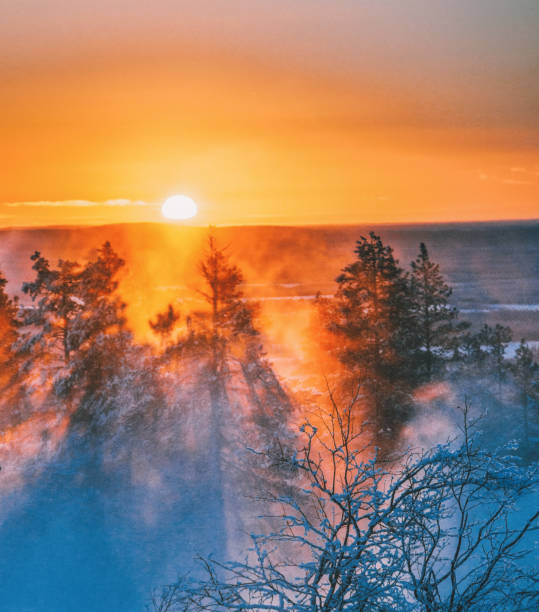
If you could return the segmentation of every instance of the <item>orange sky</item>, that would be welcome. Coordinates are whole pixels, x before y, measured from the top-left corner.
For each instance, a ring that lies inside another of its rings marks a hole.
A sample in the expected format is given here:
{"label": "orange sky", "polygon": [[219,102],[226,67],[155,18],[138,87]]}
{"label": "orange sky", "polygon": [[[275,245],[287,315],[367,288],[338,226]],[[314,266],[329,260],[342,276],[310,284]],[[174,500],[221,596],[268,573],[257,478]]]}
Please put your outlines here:
{"label": "orange sky", "polygon": [[158,208],[166,196],[184,192],[199,202],[200,214],[192,222],[204,224],[404,222],[538,217],[539,173],[537,98],[539,9],[536,1],[468,0],[421,0],[376,2],[301,0],[292,3],[279,0],[202,0],[197,3],[167,0],[136,3],[119,0],[87,2],[21,0],[6,7],[0,27],[1,130],[0,226],[161,220]]}

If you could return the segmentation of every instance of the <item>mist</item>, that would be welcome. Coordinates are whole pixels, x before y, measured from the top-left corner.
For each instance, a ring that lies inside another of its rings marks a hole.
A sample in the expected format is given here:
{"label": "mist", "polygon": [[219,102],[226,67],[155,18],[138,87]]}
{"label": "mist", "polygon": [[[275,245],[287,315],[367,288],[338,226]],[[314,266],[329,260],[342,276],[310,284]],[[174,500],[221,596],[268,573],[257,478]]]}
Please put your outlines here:
{"label": "mist", "polygon": [[[64,362],[51,351],[58,341],[37,318],[16,324],[20,336],[13,359],[14,372],[3,387],[0,447],[0,539],[4,553],[0,562],[4,610],[143,610],[154,592],[185,574],[196,576],[203,571],[196,557],[239,558],[249,545],[249,534],[271,529],[278,507],[266,500],[293,493],[296,477],[286,457],[293,456],[300,425],[322,419],[318,410],[331,410],[331,401],[343,402],[350,394],[350,365],[339,359],[339,342],[324,326],[319,304],[338,294],[337,276],[353,258],[356,241],[373,229],[392,247],[401,267],[408,269],[423,241],[453,292],[448,301],[469,323],[469,334],[510,325],[513,339],[503,342],[503,373],[498,372],[494,353],[478,340],[474,346],[479,357],[451,360],[446,349],[442,370],[431,380],[419,379],[406,386],[406,410],[375,415],[370,397],[360,399],[357,420],[376,421],[370,433],[387,457],[413,447],[427,449],[459,434],[460,409],[469,403],[472,416],[488,414],[482,425],[482,447],[491,449],[517,438],[517,454],[525,464],[536,460],[537,409],[530,403],[525,425],[520,415],[521,390],[509,364],[515,362],[520,338],[525,338],[534,352],[539,341],[539,226],[535,223],[360,227],[274,227],[203,228],[145,224],[79,228],[12,229],[0,231],[0,270],[7,280],[7,295],[18,298],[19,316],[33,317],[39,301],[21,287],[37,276],[29,256],[38,250],[53,269],[60,259],[80,262],[81,269],[105,257],[100,249],[108,241],[120,259],[114,285],[95,302],[96,329],[81,341],[64,344]],[[201,262],[211,263],[208,236],[215,240],[232,288],[222,311],[212,310]],[[79,325],[91,304],[74,297],[69,314]],[[157,330],[149,325],[171,305],[175,318]]]}

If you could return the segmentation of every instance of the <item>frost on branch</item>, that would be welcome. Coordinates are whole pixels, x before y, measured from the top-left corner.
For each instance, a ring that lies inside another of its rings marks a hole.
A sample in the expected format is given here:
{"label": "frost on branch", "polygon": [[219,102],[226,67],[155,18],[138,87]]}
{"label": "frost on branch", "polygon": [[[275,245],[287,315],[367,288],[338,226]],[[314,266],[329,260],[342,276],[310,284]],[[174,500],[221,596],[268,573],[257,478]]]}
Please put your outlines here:
{"label": "frost on branch", "polygon": [[203,560],[204,579],[184,579],[167,587],[153,602],[154,610],[313,610],[416,611],[532,610],[538,607],[537,575],[526,567],[529,553],[525,548],[525,535],[536,529],[539,512],[515,513],[538,483],[537,467],[522,469],[506,448],[496,454],[482,450],[466,407],[460,436],[428,451],[410,451],[391,463],[379,460],[374,449],[365,441],[362,428],[353,429],[352,402],[344,409],[336,407],[323,421],[323,427],[303,426],[304,446],[292,461],[304,479],[296,496],[272,500],[280,507],[280,529],[268,535],[252,535],[252,546],[243,561],[223,562]]}

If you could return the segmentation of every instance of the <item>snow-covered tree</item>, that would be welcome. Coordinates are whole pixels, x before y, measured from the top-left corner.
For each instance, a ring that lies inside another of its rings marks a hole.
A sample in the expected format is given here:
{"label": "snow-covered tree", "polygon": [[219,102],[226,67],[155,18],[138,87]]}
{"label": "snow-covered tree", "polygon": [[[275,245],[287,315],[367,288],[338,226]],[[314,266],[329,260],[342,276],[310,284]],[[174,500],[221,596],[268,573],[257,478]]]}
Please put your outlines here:
{"label": "snow-covered tree", "polygon": [[47,355],[48,360],[64,366],[69,366],[73,352],[78,351],[96,335],[114,326],[118,327],[124,323],[122,312],[125,306],[115,294],[118,284],[115,277],[124,263],[113,250],[109,242],[96,251],[96,259],[89,261],[83,268],[78,262],[59,260],[57,268],[51,268],[49,261],[36,251],[31,257],[36,276],[33,281],[24,283],[22,289],[32,300],[32,307],[25,310],[23,323],[28,329],[27,346],[40,348],[42,355]]}
{"label": "snow-covered tree", "polygon": [[78,291],[80,268],[79,263],[63,260],[58,261],[58,269],[51,269],[49,261],[36,251],[30,258],[34,263],[32,268],[36,273],[35,279],[31,282],[24,283],[22,289],[25,294],[29,295],[33,303],[32,307],[25,310],[23,324],[32,328],[28,341],[28,345],[33,347],[37,345],[42,349],[41,354],[51,360],[67,365],[74,343],[71,338],[71,326],[77,314],[83,307]]}
{"label": "snow-covered tree", "polygon": [[44,389],[51,388],[55,394],[67,397],[73,394],[80,396],[95,393],[106,385],[111,368],[120,366],[122,358],[131,337],[125,327],[124,304],[117,293],[118,285],[117,275],[125,264],[108,242],[95,252],[93,257],[83,266],[76,262],[60,260],[57,268],[51,267],[48,260],[37,251],[32,257],[36,274],[34,281],[23,283],[23,292],[31,297],[32,305],[24,310],[22,322],[22,340],[19,344],[19,351],[27,360],[26,371],[33,369],[39,372]]}
{"label": "snow-covered tree", "polygon": [[281,504],[281,529],[268,535],[252,535],[253,547],[242,560],[233,562],[203,561],[205,576],[201,580],[185,579],[167,587],[154,601],[155,610],[218,610],[333,611],[472,612],[493,611],[506,612],[536,609],[539,604],[538,572],[526,564],[526,538],[537,526],[539,515],[535,504],[528,513],[516,517],[514,513],[539,484],[537,467],[522,469],[506,448],[501,453],[488,453],[475,436],[466,410],[460,437],[426,451],[409,451],[391,464],[379,461],[370,446],[361,443],[363,432],[355,427],[350,404],[344,411],[336,410],[326,416],[324,430],[304,425],[305,444],[292,461],[304,478],[301,495],[273,500]]}

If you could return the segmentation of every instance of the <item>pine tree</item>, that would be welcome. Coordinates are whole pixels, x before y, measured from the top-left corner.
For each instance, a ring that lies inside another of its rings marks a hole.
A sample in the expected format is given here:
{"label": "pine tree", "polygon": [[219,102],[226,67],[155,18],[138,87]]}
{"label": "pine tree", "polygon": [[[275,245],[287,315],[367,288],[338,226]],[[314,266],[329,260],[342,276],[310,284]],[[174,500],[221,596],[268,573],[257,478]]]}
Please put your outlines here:
{"label": "pine tree", "polygon": [[16,368],[16,356],[14,346],[18,336],[17,300],[10,298],[5,289],[7,284],[7,280],[0,271],[0,391],[4,391],[12,378]]}
{"label": "pine tree", "polygon": [[24,283],[22,288],[23,292],[31,297],[34,306],[25,310],[23,324],[32,328],[29,339],[29,344],[34,347],[40,346],[42,355],[49,361],[60,362],[66,366],[69,362],[70,354],[74,344],[70,335],[72,321],[83,306],[77,290],[79,282],[80,267],[78,263],[64,260],[59,260],[57,269],[51,269],[49,261],[37,251],[30,257],[34,263],[32,268],[36,273],[35,281]]}
{"label": "pine tree", "polygon": [[[232,378],[240,374],[246,379],[265,380],[268,387],[274,387],[278,396],[283,391],[274,378],[261,372],[270,365],[265,361],[259,332],[254,323],[258,305],[245,299],[242,289],[244,280],[241,270],[229,260],[226,250],[218,247],[214,238],[209,237],[207,251],[199,265],[199,273],[204,285],[198,292],[207,306],[185,316],[185,328],[180,336],[165,349],[164,359],[175,357],[188,360],[202,367],[202,378],[209,392],[212,408],[217,415],[227,403],[227,387]],[[166,337],[173,333],[179,323],[179,314],[170,304],[163,313],[159,313],[148,323],[154,332]]]}
{"label": "pine tree", "polygon": [[356,243],[356,260],[344,268],[341,275],[336,279],[338,286],[334,299],[328,303],[324,318],[329,331],[338,338],[338,357],[345,366],[354,382],[358,383],[371,401],[377,421],[382,426],[394,426],[404,419],[409,409],[408,394],[412,384],[411,357],[414,353],[412,307],[406,273],[398,266],[391,247],[384,245],[380,237],[371,231],[368,237],[363,237]]}
{"label": "pine tree", "polygon": [[160,338],[161,345],[163,345],[172,332],[180,318],[180,313],[173,308],[172,304],[168,304],[166,311],[163,313],[157,313],[155,321],[150,320],[149,323],[150,327]]}
{"label": "pine tree", "polygon": [[468,330],[462,337],[462,341],[455,352],[455,360],[462,360],[473,367],[482,367],[488,356],[488,354],[481,344],[481,339],[478,334]]}
{"label": "pine tree", "polygon": [[418,256],[411,264],[410,284],[414,324],[416,353],[415,358],[416,375],[418,380],[430,381],[439,370],[451,351],[454,351],[462,333],[468,326],[466,322],[457,323],[458,311],[456,307],[449,305],[449,299],[452,294],[452,290],[446,283],[440,271],[439,265],[431,261],[426,245],[421,242]]}
{"label": "pine tree", "polygon": [[[211,480],[205,484],[215,518],[224,522],[217,527],[222,538],[226,536],[224,521],[225,504],[230,495],[244,494],[264,482],[267,487],[277,483],[275,465],[288,446],[288,417],[293,406],[264,354],[260,334],[255,323],[257,305],[245,298],[242,289],[244,279],[241,270],[231,262],[225,248],[219,248],[214,238],[209,237],[207,250],[199,265],[199,272],[203,285],[198,292],[206,306],[185,316],[185,328],[165,350],[161,359],[166,371],[175,366],[182,388],[181,401],[189,404],[189,390],[199,412],[207,405],[207,415],[198,414],[196,438],[204,447],[199,449],[199,461],[210,466]],[[268,452],[275,458],[275,463],[261,466],[262,456],[247,451],[247,446]],[[156,316],[152,324],[164,322],[168,333],[173,333],[177,320],[168,327],[170,309]],[[206,417],[208,425],[200,429],[200,422]],[[236,516],[235,521],[241,522],[242,518]],[[224,539],[220,546],[227,546]]]}
{"label": "pine tree", "polygon": [[83,268],[78,262],[59,260],[57,268],[52,268],[47,260],[37,251],[31,257],[36,275],[35,280],[23,284],[23,292],[31,297],[33,305],[25,310],[23,321],[25,340],[23,350],[31,362],[38,363],[42,373],[47,374],[47,382],[52,382],[54,391],[62,395],[68,395],[75,391],[91,393],[106,384],[105,371],[118,366],[129,335],[125,329],[124,304],[117,294],[118,282],[116,277],[124,263],[108,242],[95,252],[95,256]]}
{"label": "pine tree", "polygon": [[[279,472],[280,459],[287,454],[291,436],[288,430],[288,423],[292,405],[269,362],[265,359],[259,331],[254,323],[258,305],[245,299],[242,288],[245,279],[240,269],[230,261],[225,249],[218,247],[214,238],[209,237],[207,253],[199,265],[200,275],[204,282],[204,288],[199,291],[209,309],[193,317],[190,340],[198,338],[199,346],[205,347],[206,361],[211,410],[212,441],[214,445],[214,471],[217,478],[216,486],[225,494],[226,489],[250,493],[263,483],[265,488],[283,488],[282,476]],[[255,456],[244,450],[247,445],[265,452]],[[273,458],[269,464],[262,460],[262,456]],[[223,482],[225,468],[227,483]]]}
{"label": "pine tree", "polygon": [[524,443],[526,452],[530,451],[530,406],[537,407],[539,400],[539,366],[534,360],[532,351],[523,338],[520,343],[516,351],[515,358],[511,366],[511,370],[515,379],[519,392],[522,411],[524,431]]}
{"label": "pine tree", "polygon": [[228,365],[228,359],[238,344],[259,334],[253,324],[253,309],[244,301],[241,286],[243,282],[243,276],[238,267],[230,263],[223,249],[218,248],[213,237],[209,237],[208,252],[205,258],[200,262],[200,274],[206,285],[200,292],[210,308],[209,315],[202,325],[206,328],[210,349],[209,368],[212,392],[212,402],[220,402],[223,392],[223,386]]}
{"label": "pine tree", "polygon": [[512,338],[512,332],[510,327],[497,324],[493,328],[485,323],[477,335],[478,344],[486,349],[488,360],[494,367],[495,372],[498,382],[500,386],[504,376],[505,369],[505,354],[508,344]]}

